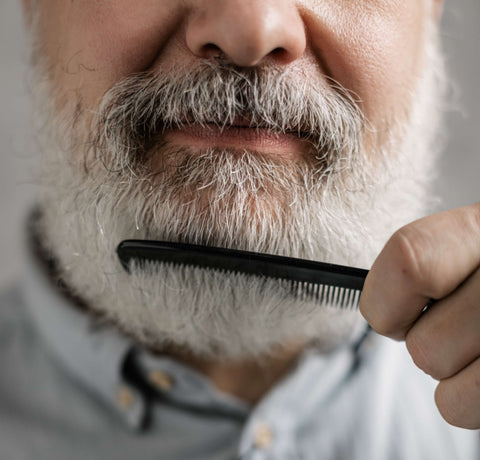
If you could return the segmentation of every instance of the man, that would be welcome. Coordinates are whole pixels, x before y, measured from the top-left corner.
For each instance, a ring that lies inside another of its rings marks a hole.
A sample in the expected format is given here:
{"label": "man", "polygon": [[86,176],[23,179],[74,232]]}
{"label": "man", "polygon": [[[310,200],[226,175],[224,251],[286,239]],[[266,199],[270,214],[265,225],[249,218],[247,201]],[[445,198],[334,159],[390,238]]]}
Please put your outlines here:
{"label": "man", "polygon": [[[29,267],[25,283],[2,299],[0,401],[2,458],[323,459],[479,459],[480,414],[480,316],[478,307],[480,247],[480,204],[422,218],[431,200],[428,185],[433,174],[445,77],[438,42],[439,0],[374,1],[294,0],[86,0],[82,2],[24,0],[24,9],[32,39],[36,105],[42,153],[42,193],[29,222]],[[163,240],[240,249],[371,268],[358,310],[313,305],[245,275],[162,264],[134,264],[125,272],[114,249],[127,238]]]}

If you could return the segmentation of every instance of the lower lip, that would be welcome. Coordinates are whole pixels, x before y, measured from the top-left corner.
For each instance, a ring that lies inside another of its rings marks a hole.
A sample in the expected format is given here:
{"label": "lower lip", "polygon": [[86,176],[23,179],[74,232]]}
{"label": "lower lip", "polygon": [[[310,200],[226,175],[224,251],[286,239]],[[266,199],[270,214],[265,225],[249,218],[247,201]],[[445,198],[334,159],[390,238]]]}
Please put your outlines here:
{"label": "lower lip", "polygon": [[180,128],[173,129],[169,129],[165,132],[164,137],[165,141],[177,144],[181,144],[199,148],[232,148],[236,150],[247,150],[277,156],[281,156],[282,158],[291,159],[297,158],[306,152],[308,145],[306,141],[293,134],[278,134],[266,129],[260,129],[245,127],[231,127],[221,128],[213,124],[204,126],[196,125],[192,125]]}

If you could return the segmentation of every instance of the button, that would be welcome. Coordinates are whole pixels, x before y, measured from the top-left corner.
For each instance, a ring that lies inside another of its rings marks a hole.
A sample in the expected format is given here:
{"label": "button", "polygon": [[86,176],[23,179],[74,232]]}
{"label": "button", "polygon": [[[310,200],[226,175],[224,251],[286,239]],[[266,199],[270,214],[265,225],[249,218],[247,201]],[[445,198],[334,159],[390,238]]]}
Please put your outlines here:
{"label": "button", "polygon": [[117,401],[119,405],[122,409],[126,410],[130,409],[133,405],[135,401],[135,397],[133,392],[128,388],[126,386],[122,386],[118,389],[117,396]]}
{"label": "button", "polygon": [[262,449],[266,449],[270,447],[274,439],[273,430],[265,423],[261,423],[256,427],[254,435],[254,444],[257,448]]}
{"label": "button", "polygon": [[171,377],[163,372],[158,370],[157,370],[150,372],[149,377],[150,382],[154,385],[159,389],[165,391],[167,391],[171,389],[173,385],[173,381]]}

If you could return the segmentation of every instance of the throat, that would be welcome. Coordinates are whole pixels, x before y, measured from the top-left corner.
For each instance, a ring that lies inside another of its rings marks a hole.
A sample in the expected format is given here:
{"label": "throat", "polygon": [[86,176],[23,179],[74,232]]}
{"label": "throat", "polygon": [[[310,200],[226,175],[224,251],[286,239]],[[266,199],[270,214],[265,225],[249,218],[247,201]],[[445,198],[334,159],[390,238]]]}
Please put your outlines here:
{"label": "throat", "polygon": [[296,344],[284,347],[273,354],[253,359],[237,361],[212,360],[201,358],[177,349],[165,350],[158,354],[171,357],[195,370],[207,377],[218,390],[235,397],[253,407],[284,377],[294,368],[304,347]]}

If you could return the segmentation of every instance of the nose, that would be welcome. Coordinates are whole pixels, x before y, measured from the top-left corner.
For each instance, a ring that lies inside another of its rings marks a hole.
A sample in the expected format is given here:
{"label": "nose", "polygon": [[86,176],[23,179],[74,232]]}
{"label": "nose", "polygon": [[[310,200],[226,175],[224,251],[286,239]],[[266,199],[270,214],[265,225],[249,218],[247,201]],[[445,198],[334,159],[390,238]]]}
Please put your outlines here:
{"label": "nose", "polygon": [[195,2],[187,25],[186,36],[187,46],[194,55],[204,58],[210,58],[215,55],[221,55],[233,64],[243,67],[255,66],[267,59],[273,59],[276,64],[284,65],[294,61],[304,54],[306,43],[306,35],[303,21],[292,0],[205,0]]}

